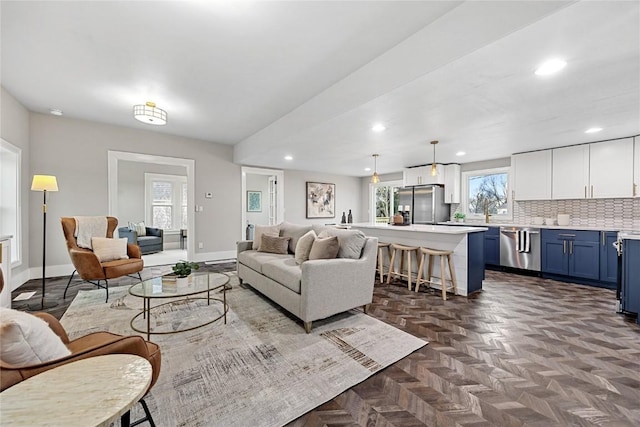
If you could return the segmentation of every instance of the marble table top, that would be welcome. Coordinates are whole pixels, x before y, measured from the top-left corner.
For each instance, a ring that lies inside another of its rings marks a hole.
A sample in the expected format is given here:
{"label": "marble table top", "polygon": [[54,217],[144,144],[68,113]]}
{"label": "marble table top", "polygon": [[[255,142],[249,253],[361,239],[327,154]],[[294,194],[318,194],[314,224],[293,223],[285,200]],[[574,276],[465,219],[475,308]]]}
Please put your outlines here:
{"label": "marble table top", "polygon": [[45,425],[50,426],[107,426],[122,415],[144,396],[150,384],[152,376],[152,367],[146,359],[138,356],[126,354],[114,354],[87,358],[51,369],[19,383],[0,393],[0,418],[2,425],[21,426]]}

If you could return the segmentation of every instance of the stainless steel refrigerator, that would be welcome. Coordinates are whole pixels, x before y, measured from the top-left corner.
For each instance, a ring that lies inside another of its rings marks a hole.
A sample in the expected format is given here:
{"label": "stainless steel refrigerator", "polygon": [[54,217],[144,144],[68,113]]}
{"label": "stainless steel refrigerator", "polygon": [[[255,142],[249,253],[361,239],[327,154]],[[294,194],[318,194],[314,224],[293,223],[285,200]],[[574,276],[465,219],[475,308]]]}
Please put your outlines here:
{"label": "stainless steel refrigerator", "polygon": [[398,205],[403,206],[410,206],[411,222],[415,224],[433,224],[450,220],[450,206],[444,203],[444,189],[436,185],[432,186],[426,186],[404,187],[399,190],[399,200]]}

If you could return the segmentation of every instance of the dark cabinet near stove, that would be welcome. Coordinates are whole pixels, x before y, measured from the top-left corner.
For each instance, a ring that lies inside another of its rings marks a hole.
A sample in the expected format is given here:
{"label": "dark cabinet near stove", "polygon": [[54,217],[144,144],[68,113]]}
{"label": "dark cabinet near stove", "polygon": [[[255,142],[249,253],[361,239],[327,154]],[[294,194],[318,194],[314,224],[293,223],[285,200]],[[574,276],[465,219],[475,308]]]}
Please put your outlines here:
{"label": "dark cabinet near stove", "polygon": [[500,231],[499,227],[489,227],[487,231],[484,234],[484,249],[485,265],[490,266],[500,266]]}
{"label": "dark cabinet near stove", "polygon": [[[622,310],[633,313],[640,313],[640,240],[626,239],[623,241],[622,258],[622,292],[621,296],[622,302]],[[640,315],[637,320],[640,324]]]}
{"label": "dark cabinet near stove", "polygon": [[600,234],[601,239],[600,246],[600,281],[614,285],[616,284],[618,267],[617,265],[618,259],[617,251],[613,244],[617,239],[617,231],[602,231]]}
{"label": "dark cabinet near stove", "polygon": [[596,281],[600,281],[600,233],[596,231],[564,230],[553,229],[541,229],[541,272],[551,277],[555,275],[572,277]]}

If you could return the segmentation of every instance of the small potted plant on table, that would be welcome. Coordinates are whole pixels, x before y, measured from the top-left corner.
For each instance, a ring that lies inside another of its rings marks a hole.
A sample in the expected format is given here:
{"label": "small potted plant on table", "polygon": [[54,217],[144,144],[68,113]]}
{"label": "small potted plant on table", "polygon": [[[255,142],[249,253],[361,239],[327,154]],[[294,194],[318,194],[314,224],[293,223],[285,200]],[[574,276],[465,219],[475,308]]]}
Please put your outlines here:
{"label": "small potted plant on table", "polygon": [[466,216],[464,213],[460,212],[455,212],[454,217],[455,221],[458,222],[464,222]]}
{"label": "small potted plant on table", "polygon": [[200,266],[196,263],[185,261],[181,261],[177,263],[172,267],[174,273],[177,277],[176,282],[178,286],[186,286],[188,283],[188,276],[191,274],[192,270],[198,270]]}

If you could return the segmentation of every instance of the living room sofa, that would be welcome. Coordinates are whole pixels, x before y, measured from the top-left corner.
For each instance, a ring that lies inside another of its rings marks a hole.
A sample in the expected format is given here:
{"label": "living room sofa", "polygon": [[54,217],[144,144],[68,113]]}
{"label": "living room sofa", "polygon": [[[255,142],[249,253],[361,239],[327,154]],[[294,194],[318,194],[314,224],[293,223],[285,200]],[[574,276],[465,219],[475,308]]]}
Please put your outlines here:
{"label": "living room sofa", "polygon": [[[302,320],[307,334],[311,331],[313,321],[326,318],[351,309],[362,306],[366,312],[372,300],[376,268],[377,238],[364,236],[361,232],[354,230],[341,230],[331,227],[313,225],[305,226],[287,223],[278,225],[278,235],[291,237],[287,254],[265,253],[254,248],[254,241],[244,240],[237,243],[237,270],[240,283],[245,282],[292,314]],[[340,248],[336,259],[311,259],[298,264],[295,257],[296,242],[311,229],[319,235],[337,236]],[[259,240],[258,225],[254,238]]]}
{"label": "living room sofa", "polygon": [[134,230],[132,230],[127,227],[121,227],[117,229],[120,238],[126,237],[129,244],[134,244],[139,246],[142,255],[154,253],[163,251],[163,230],[159,228],[145,227],[145,235],[141,236]]}

